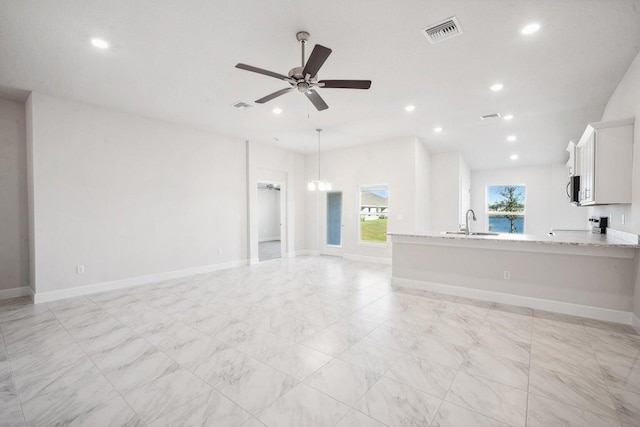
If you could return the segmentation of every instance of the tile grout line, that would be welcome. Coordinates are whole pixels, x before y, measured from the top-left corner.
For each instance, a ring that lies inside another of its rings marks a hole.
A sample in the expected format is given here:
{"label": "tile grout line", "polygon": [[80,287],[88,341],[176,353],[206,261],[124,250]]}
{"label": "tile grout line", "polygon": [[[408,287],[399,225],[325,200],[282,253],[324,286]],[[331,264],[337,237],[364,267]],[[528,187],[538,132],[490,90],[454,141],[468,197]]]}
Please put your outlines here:
{"label": "tile grout line", "polygon": [[[76,339],[70,332],[68,328],[61,322],[59,317],[53,311],[52,313],[56,318],[56,319],[69,335],[80,349],[91,362],[98,371],[113,388],[114,390],[120,397],[138,417],[141,422],[146,426],[146,421],[142,417],[130,404],[124,397],[120,391],[115,386],[98,366]],[[130,328],[98,304],[88,299],[106,313],[112,318],[119,322],[126,328],[133,332]]]}
{"label": "tile grout line", "polygon": [[[214,386],[203,378],[198,375],[192,370],[183,365],[169,355],[162,349],[150,343],[148,343],[175,362],[181,367],[185,369],[210,387],[215,391],[219,393],[235,405],[240,408],[252,417],[258,419],[257,416],[261,411],[273,402],[269,402],[265,407],[261,408],[259,412],[255,414],[251,412],[230,397],[221,390]],[[237,348],[233,345],[231,345],[195,328],[188,324],[177,319],[171,315],[165,313],[160,310],[156,310],[169,316],[174,320],[182,323],[205,335],[211,339],[215,339],[225,345],[229,345],[228,348],[232,348],[248,357],[285,375],[292,378],[296,381],[296,379],[285,373],[259,360]],[[164,415],[167,415],[178,409],[183,407],[200,397],[203,395],[200,395]],[[289,389],[288,391],[278,396],[274,401],[290,391]],[[216,335],[226,328],[236,324],[232,324],[217,332]],[[144,337],[140,336],[141,338],[146,340]],[[297,383],[292,388],[298,385]],[[258,329],[262,330],[261,328],[257,327]],[[223,349],[219,352],[225,351]],[[198,298],[197,296],[192,298]],[[202,306],[208,305],[206,304]]]}
{"label": "tile grout line", "polygon": [[529,364],[528,368],[529,374],[527,377],[527,390],[525,408],[525,427],[529,426],[528,425],[529,415],[529,410],[530,388],[530,383],[532,367],[533,338],[535,326],[533,319],[533,314],[532,317],[532,324],[530,337],[529,344]]}
{"label": "tile grout line", "polygon": [[[222,395],[242,409],[251,415],[251,413],[225,395],[199,376],[167,354],[164,350],[148,341],[145,337],[136,332],[118,318],[109,313],[109,315],[121,323],[134,334],[146,342],[161,353],[173,361],[181,368],[186,370],[206,384],[214,390]],[[127,295],[131,296],[146,305],[152,310],[161,313],[170,317],[177,323],[182,323],[191,328],[210,337],[211,339],[215,339],[207,334],[194,328],[190,325],[148,304],[144,301],[127,292]],[[156,418],[150,422],[156,422],[161,418],[187,405],[206,394],[201,394],[168,412],[160,417]],[[166,372],[159,377],[144,383],[134,388],[136,389],[141,388],[167,375]],[[138,414],[139,418],[146,424],[148,423]],[[129,402],[122,396],[123,400],[129,404]]]}
{"label": "tile grout line", "polygon": [[[591,414],[611,420],[617,420],[622,426],[622,422],[619,418],[618,411],[613,400],[609,389],[603,376],[602,381],[607,389],[607,392],[614,406],[614,410],[616,414],[616,418],[615,419],[601,413],[575,405],[575,404],[563,402],[546,395],[540,394],[530,391],[527,393],[531,396],[535,396],[550,400],[557,403]],[[551,372],[555,374],[572,377],[579,377],[579,375],[567,373],[553,369],[542,367],[537,369],[540,369]],[[591,349],[601,374],[602,374],[602,369],[599,360],[595,354],[595,350],[589,340]]]}
{"label": "tile grout line", "polygon": [[[500,423],[507,424],[502,421],[495,418],[467,408],[464,408],[448,401],[446,399],[453,384],[461,372],[467,375],[475,377],[474,375],[469,374],[462,370],[464,361],[458,368],[454,377],[449,386],[444,398],[443,398],[439,408],[435,415],[436,415],[437,416],[443,403],[446,402],[455,406],[460,407],[467,410],[471,412],[495,421]],[[482,318],[482,325],[485,322],[487,317],[492,310],[489,307]],[[498,384],[505,385],[493,380],[487,378],[484,379]],[[466,357],[468,357],[469,347],[466,351]],[[435,416],[434,417],[431,424],[435,421]],[[478,378],[483,378],[482,376]],[[526,414],[525,419],[526,421]]]}
{"label": "tile grout line", "polygon": [[15,379],[14,371],[9,354],[3,332],[0,326],[0,337],[2,338],[4,347],[7,357],[7,361],[9,365],[11,372],[11,379],[14,388],[16,392],[16,397],[20,406],[20,409],[25,426],[28,426],[24,412],[22,400],[18,391]]}
{"label": "tile grout line", "polygon": [[[384,378],[390,379],[397,382],[402,385],[418,392],[427,394],[440,400],[440,403],[437,410],[434,412],[434,416],[430,423],[431,424],[433,423],[442,405],[446,400],[446,396],[451,387],[455,381],[455,380],[462,369],[462,364],[455,370],[455,374],[448,387],[447,393],[445,393],[445,397],[441,399],[431,394],[412,386],[399,381],[393,380],[392,378],[386,377],[386,373],[390,370],[395,363],[397,363],[397,359],[383,374],[381,374],[380,378],[374,385],[381,379]],[[417,358],[441,366],[446,366],[436,362],[424,358],[400,351],[394,350],[406,356],[416,357]],[[477,412],[472,410],[466,409],[470,411],[483,417],[485,417],[494,420],[498,422],[503,422],[494,418]],[[380,327],[384,326],[388,328],[397,329],[393,327],[386,325],[386,322],[373,329],[370,334]],[[485,320],[491,310],[489,307],[482,317],[482,323]],[[397,330],[408,333],[416,337],[419,337],[419,335],[413,332],[408,331],[400,329]],[[437,322],[443,313],[447,311],[446,310],[439,314],[437,318],[431,323]],[[465,348],[465,353],[467,357],[469,349]],[[424,297],[418,294],[417,296],[429,299],[433,299],[434,298]],[[365,393],[358,401],[358,402],[364,398]],[[492,382],[500,383],[492,380],[486,379]],[[448,344],[456,345],[445,341],[444,342]],[[455,345],[458,347],[464,347],[464,346]],[[525,415],[525,423],[526,421],[526,413]],[[358,409],[352,408],[356,411]],[[372,386],[369,390],[374,387]],[[416,296],[415,294],[411,296]],[[511,387],[516,389],[516,387]],[[439,339],[436,340],[440,341]],[[460,304],[463,305],[465,304]],[[466,328],[461,328],[464,329]],[[378,421],[380,420],[375,420]]]}
{"label": "tile grout line", "polygon": [[[600,362],[599,358],[597,356],[596,350],[591,339],[588,340],[591,349],[593,353],[595,359],[604,384],[608,394],[608,396],[612,403],[619,423],[622,427],[623,423],[618,410],[618,407],[605,378],[603,374],[603,369]],[[589,337],[589,335],[584,324],[581,319],[581,324],[585,331],[586,336]]]}
{"label": "tile grout line", "polygon": [[[451,387],[457,378],[459,373],[461,372],[471,376],[489,381],[500,385],[509,387],[513,388],[517,390],[522,390],[516,387],[501,383],[492,379],[481,377],[467,373],[462,370],[462,363],[456,373],[454,378],[449,386],[449,390],[447,391],[447,395],[443,398],[442,403],[446,402],[446,397],[451,388]],[[491,416],[477,412],[477,411],[466,408],[462,408],[471,412],[495,421],[501,423],[506,424],[505,422],[497,419]],[[499,312],[502,310],[497,310],[490,308],[488,308],[486,313],[484,314],[482,322],[484,324],[488,316],[491,311],[495,311]],[[453,405],[458,407],[462,407],[447,401],[449,403]],[[525,427],[526,427],[526,409],[525,411]],[[527,397],[525,405],[528,403],[528,395]],[[468,356],[469,347],[466,351]],[[483,353],[485,353],[479,350],[475,350]],[[508,358],[506,359],[513,361],[512,359]],[[532,332],[533,334],[533,327]]]}

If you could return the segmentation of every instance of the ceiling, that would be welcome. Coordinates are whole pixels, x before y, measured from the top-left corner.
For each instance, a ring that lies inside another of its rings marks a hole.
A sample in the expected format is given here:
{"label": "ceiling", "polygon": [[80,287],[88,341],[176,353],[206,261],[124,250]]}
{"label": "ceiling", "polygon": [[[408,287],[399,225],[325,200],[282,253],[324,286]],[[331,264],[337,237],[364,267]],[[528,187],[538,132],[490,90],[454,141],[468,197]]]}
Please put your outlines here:
{"label": "ceiling", "polygon": [[[588,122],[599,120],[605,104],[640,48],[640,0],[483,0],[403,0],[397,3],[386,0],[269,0],[209,1],[105,0],[0,0],[0,93],[17,98],[32,90],[174,122],[184,123],[241,139],[273,144],[304,153],[317,150],[316,128],[323,128],[322,147],[328,149],[415,136],[432,152],[460,151],[473,170],[565,161],[567,140],[578,137]],[[302,29],[311,33],[308,51],[316,42],[334,50],[318,75],[320,79],[372,79],[371,90],[319,89],[330,109],[318,113],[301,93],[293,93],[244,111],[231,107],[238,101],[250,102],[286,86],[282,81],[233,68],[238,61],[284,74],[300,63],[300,49],[294,35]],[[457,17],[464,34],[438,44],[430,44],[419,30],[452,16]],[[481,121],[479,116],[494,112],[515,114],[514,120]],[[521,27],[533,21],[541,23],[541,31],[528,37],[520,34]],[[103,37],[113,45],[102,52],[88,43],[91,37]],[[504,90],[494,93],[488,89],[495,82],[504,83]],[[408,103],[417,106],[412,114],[403,110]],[[280,107],[284,113],[275,116],[273,107]],[[505,141],[510,134],[518,136],[515,142]],[[520,155],[517,161],[508,160],[511,153]],[[444,129],[440,134],[432,131],[437,125]]]}

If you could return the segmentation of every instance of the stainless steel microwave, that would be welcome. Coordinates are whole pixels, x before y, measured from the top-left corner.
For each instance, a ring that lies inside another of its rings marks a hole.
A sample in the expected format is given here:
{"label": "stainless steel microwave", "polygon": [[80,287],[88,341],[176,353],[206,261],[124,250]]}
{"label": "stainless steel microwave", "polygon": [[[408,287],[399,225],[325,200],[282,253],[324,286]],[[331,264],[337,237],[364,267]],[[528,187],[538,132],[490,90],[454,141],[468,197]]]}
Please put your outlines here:
{"label": "stainless steel microwave", "polygon": [[567,185],[566,192],[571,204],[578,205],[580,204],[580,176],[576,175],[570,177],[570,181]]}

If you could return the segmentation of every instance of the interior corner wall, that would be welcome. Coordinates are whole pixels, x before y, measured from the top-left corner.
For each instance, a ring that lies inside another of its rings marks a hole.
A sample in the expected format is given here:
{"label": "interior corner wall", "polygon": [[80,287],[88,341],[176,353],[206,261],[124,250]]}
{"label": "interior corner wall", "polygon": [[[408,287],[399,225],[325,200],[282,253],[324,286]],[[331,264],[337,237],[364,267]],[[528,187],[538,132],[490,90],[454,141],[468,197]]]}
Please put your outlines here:
{"label": "interior corner wall", "polygon": [[273,146],[252,142],[248,144],[249,168],[248,184],[249,198],[249,258],[253,264],[258,261],[258,245],[259,237],[258,233],[259,213],[257,186],[258,182],[282,182],[284,186],[280,194],[285,200],[285,209],[281,213],[283,221],[286,225],[284,232],[284,243],[288,257],[301,253],[305,248],[305,238],[304,234],[305,222],[305,209],[304,205],[305,195],[304,166],[305,162],[304,155]]}
{"label": "interior corner wall", "polygon": [[[246,164],[244,143],[199,130],[32,92],[29,102],[30,128],[31,193],[33,210],[33,250],[36,254],[34,271],[36,295],[56,291],[67,291],[87,285],[101,285],[143,277],[156,277],[173,272],[215,269],[219,266],[247,263],[246,229]],[[85,265],[85,274],[76,274],[76,265]]]}
{"label": "interior corner wall", "polygon": [[25,287],[29,286],[29,239],[27,173],[27,158],[26,111],[24,102],[20,102],[0,99],[0,291]]}
{"label": "interior corner wall", "polygon": [[525,202],[525,233],[542,235],[546,234],[552,229],[577,229],[586,230],[588,225],[588,210],[570,205],[566,196],[567,175],[565,165],[561,164],[540,165],[488,170],[475,170],[471,172],[472,177],[471,182],[472,193],[471,197],[472,205],[477,217],[477,222],[471,224],[472,230],[487,231],[486,198],[486,187],[493,185],[515,185],[522,184],[526,185]]}
{"label": "interior corner wall", "polygon": [[[320,197],[323,196],[320,192],[306,190],[304,196],[304,202],[306,214],[305,233],[305,248],[312,253],[320,253],[321,248],[320,243]],[[305,177],[305,183],[314,180],[318,179],[317,172],[318,162],[318,158],[317,154],[309,154],[304,157]],[[345,200],[343,194],[343,219],[344,217]],[[337,186],[336,182],[333,186]]]}
{"label": "interior corner wall", "polygon": [[[412,169],[415,163],[416,138],[410,137],[395,140],[356,146],[322,152],[321,159],[322,178],[330,181],[335,189],[343,192],[343,241],[342,250],[345,257],[375,260],[391,258],[391,244],[374,244],[359,242],[359,186],[387,184],[389,191],[389,209],[388,232],[415,232],[416,218],[415,196],[416,192],[415,173]],[[306,232],[308,239],[309,249],[321,252],[323,243],[320,238],[324,233],[324,224],[320,224],[320,209],[324,204],[322,198],[326,198],[326,193],[307,191],[306,204],[308,210]],[[307,179],[317,179],[317,154],[306,155],[305,163]]]}
{"label": "interior corner wall", "polygon": [[416,139],[414,143],[415,151],[415,162],[414,166],[415,178],[415,231],[420,232],[431,230],[431,156],[428,150]]}
{"label": "interior corner wall", "polygon": [[460,180],[461,156],[459,152],[446,152],[446,153],[431,154],[431,230],[438,231],[458,230],[459,226]]}
{"label": "interior corner wall", "polygon": [[35,239],[34,208],[35,204],[33,182],[33,110],[32,93],[30,93],[25,105],[26,144],[27,189],[27,201],[28,211],[27,209],[28,233],[29,284],[31,295],[35,294],[35,282],[36,278],[35,269],[36,258],[35,253]]}

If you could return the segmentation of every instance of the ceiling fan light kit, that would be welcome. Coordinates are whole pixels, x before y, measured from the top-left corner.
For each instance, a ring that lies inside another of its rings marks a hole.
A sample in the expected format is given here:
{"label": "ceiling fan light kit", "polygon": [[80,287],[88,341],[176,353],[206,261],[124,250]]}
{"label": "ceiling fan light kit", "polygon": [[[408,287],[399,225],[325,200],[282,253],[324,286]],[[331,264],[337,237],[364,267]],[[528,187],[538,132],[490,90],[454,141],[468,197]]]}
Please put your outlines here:
{"label": "ceiling fan light kit", "polygon": [[292,91],[296,89],[304,94],[319,112],[328,109],[328,105],[316,90],[318,88],[347,89],[369,89],[371,85],[371,80],[318,80],[317,74],[333,50],[317,43],[305,64],[305,46],[311,35],[305,31],[301,31],[296,34],[296,38],[301,45],[301,66],[292,68],[287,75],[277,73],[238,62],[237,68],[275,78],[289,83],[290,87],[279,90],[255,101],[257,104],[262,104]]}

